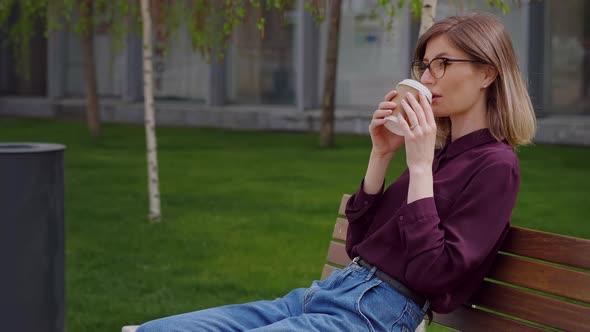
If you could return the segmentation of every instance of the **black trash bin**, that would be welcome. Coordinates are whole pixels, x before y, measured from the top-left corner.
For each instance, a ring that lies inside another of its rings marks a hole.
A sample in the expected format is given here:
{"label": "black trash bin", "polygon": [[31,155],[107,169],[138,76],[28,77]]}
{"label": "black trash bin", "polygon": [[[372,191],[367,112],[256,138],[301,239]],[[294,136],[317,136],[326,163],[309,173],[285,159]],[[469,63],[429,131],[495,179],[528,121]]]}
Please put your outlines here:
{"label": "black trash bin", "polygon": [[56,144],[34,143],[0,143],[0,327],[0,331],[35,332],[65,332],[65,288],[64,223],[64,146]]}

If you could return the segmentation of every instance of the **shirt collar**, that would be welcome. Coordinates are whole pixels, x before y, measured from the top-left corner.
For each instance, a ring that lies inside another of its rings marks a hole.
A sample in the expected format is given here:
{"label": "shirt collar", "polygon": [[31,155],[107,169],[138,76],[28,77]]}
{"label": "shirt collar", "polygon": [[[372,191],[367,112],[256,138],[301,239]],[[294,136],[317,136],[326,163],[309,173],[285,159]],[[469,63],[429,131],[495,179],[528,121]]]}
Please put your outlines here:
{"label": "shirt collar", "polygon": [[448,158],[452,158],[466,151],[481,145],[487,144],[496,141],[488,128],[484,128],[470,133],[463,136],[451,142],[451,136],[448,137],[445,147],[443,149],[442,153],[446,154]]}

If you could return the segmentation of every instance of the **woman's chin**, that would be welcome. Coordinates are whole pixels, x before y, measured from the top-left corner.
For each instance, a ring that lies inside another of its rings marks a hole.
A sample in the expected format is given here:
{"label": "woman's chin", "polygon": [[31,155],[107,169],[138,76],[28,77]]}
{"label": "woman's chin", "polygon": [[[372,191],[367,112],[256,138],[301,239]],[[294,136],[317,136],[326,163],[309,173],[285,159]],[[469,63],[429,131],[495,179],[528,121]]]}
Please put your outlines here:
{"label": "woman's chin", "polygon": [[451,111],[441,105],[432,105],[432,107],[433,115],[438,118],[450,117]]}
{"label": "woman's chin", "polygon": [[432,109],[433,111],[433,115],[438,118],[443,117],[445,117],[449,115],[445,115],[445,112],[438,109],[438,108],[434,108]]}

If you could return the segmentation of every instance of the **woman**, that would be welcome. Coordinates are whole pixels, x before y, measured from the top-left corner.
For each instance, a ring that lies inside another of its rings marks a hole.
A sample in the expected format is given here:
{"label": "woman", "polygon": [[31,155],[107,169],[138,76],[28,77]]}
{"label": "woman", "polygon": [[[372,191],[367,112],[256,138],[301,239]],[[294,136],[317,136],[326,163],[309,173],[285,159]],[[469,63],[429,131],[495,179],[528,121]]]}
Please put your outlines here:
{"label": "woman", "polygon": [[[419,39],[412,68],[414,76],[433,92],[432,106],[422,94],[417,99],[408,94],[399,106],[391,101],[397,91],[389,92],[374,113],[369,129],[373,145],[365,177],[358,191],[349,200],[346,211],[349,222],[346,249],[353,262],[343,270],[337,270],[326,280],[314,283],[308,289],[297,289],[278,299],[209,309],[152,321],[140,327],[139,332],[160,331],[413,331],[430,309],[442,313],[450,312],[468,299],[481,283],[508,229],[520,182],[519,166],[514,147],[531,142],[535,128],[535,117],[525,85],[521,77],[509,36],[497,19],[484,15],[449,17],[435,24]],[[384,179],[388,166],[399,150],[405,144],[407,170],[383,192]],[[397,136],[384,128],[385,118],[401,106],[409,121],[398,115],[404,126],[405,136]]]}

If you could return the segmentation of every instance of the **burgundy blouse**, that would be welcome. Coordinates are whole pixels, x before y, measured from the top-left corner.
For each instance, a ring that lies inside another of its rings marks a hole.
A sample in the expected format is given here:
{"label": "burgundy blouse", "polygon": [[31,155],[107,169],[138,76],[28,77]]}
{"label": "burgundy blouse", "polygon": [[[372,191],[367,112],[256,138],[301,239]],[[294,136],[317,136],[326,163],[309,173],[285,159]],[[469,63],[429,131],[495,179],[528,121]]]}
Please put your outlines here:
{"label": "burgundy blouse", "polygon": [[407,205],[409,174],[407,168],[399,178],[383,192],[372,195],[366,194],[361,187],[350,199],[346,208],[346,214],[349,220],[346,249],[350,257],[360,256],[386,273],[430,300],[433,310],[440,313],[448,313],[466,301],[478,287],[490,268],[497,251],[509,228],[511,213],[515,205],[520,182],[519,162],[514,151],[507,143],[496,141],[487,128],[463,136],[452,142],[448,140],[444,148],[436,151],[433,166],[434,197],[424,198]]}

